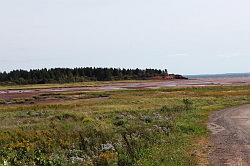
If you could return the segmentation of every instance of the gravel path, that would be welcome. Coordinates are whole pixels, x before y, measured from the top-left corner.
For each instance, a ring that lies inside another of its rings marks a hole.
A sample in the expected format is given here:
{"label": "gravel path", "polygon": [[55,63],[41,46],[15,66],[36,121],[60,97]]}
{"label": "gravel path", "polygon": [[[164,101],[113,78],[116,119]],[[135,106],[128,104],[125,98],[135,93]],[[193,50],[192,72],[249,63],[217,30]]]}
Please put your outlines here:
{"label": "gravel path", "polygon": [[214,113],[211,117],[208,126],[212,133],[211,139],[212,145],[212,149],[209,156],[210,165],[215,166],[250,166],[250,105],[245,105],[240,107],[222,110]]}

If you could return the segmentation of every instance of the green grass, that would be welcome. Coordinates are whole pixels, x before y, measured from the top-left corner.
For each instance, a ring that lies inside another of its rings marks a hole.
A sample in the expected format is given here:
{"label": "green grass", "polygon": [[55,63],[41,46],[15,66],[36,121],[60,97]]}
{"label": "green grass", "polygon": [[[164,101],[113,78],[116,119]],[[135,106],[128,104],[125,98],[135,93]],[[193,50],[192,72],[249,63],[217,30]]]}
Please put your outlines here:
{"label": "green grass", "polygon": [[[126,165],[151,166],[166,165],[170,166],[181,165],[207,165],[206,157],[207,153],[206,145],[209,134],[206,125],[209,116],[213,111],[243,104],[250,103],[250,86],[240,86],[236,87],[214,87],[192,88],[165,88],[150,90],[125,90],[105,92],[65,92],[53,94],[46,94],[42,97],[58,97],[66,100],[64,102],[56,103],[30,104],[0,105],[0,165],[6,161],[12,165]],[[73,100],[71,100],[77,96],[82,96]]]}

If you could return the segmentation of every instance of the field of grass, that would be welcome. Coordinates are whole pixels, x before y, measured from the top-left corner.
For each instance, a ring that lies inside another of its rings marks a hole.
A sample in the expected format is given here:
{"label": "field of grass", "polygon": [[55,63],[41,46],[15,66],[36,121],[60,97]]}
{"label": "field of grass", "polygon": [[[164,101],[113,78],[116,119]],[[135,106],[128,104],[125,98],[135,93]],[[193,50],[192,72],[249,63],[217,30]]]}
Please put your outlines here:
{"label": "field of grass", "polygon": [[[13,165],[98,165],[102,166],[115,165],[125,166],[129,165],[144,166],[153,166],[166,165],[170,166],[181,165],[207,165],[206,156],[208,152],[207,144],[209,132],[206,127],[209,115],[214,111],[229,107],[250,103],[250,86],[246,86],[224,87],[221,86],[217,87],[183,88],[167,88],[144,90],[132,90],[97,92],[60,92],[55,94],[65,101],[56,103],[24,104],[0,105],[0,165],[8,164]],[[81,96],[72,101],[76,95]],[[45,97],[53,94],[44,94]]]}
{"label": "field of grass", "polygon": [[98,81],[80,82],[71,83],[59,84],[40,84],[22,85],[1,85],[0,83],[0,90],[19,90],[34,89],[59,88],[76,87],[90,87],[103,86],[112,84],[127,83],[137,83],[144,82],[142,83],[149,82],[155,82],[155,80],[121,80],[117,81]]}

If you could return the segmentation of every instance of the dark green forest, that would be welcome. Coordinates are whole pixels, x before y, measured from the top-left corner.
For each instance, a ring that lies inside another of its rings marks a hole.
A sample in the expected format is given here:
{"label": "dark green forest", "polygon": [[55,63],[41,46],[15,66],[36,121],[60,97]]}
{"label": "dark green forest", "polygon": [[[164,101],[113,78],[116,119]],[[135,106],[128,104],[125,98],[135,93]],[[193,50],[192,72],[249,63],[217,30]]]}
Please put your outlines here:
{"label": "dark green forest", "polygon": [[35,84],[58,83],[69,83],[73,82],[94,81],[100,81],[123,80],[141,80],[150,79],[154,77],[164,76],[168,75],[167,70],[149,69],[130,69],[102,68],[98,68],[87,67],[83,68],[73,68],[75,69],[66,68],[38,69],[26,71],[27,70],[15,70],[8,72],[0,72],[0,84]]}

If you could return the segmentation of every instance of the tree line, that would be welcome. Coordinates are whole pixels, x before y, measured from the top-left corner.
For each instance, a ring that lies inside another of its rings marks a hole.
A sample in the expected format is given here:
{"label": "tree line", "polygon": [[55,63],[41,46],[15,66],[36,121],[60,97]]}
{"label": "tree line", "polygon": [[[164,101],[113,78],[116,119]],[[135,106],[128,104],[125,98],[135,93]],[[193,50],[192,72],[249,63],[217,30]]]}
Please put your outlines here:
{"label": "tree line", "polygon": [[82,68],[76,68],[72,69],[68,68],[37,69],[33,70],[15,70],[8,72],[0,72],[0,84],[35,84],[58,83],[68,83],[72,82],[95,81],[100,81],[123,80],[143,80],[158,76],[164,76],[168,75],[168,70],[148,69],[131,69],[109,68],[99,68],[86,67]]}

